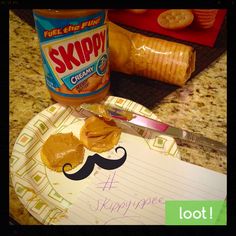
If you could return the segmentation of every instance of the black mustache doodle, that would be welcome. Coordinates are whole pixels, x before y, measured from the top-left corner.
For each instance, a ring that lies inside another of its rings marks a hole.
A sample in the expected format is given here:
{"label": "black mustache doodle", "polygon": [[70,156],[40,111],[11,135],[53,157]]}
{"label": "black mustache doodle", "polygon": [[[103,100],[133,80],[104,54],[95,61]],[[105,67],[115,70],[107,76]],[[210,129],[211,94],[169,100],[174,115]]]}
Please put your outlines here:
{"label": "black mustache doodle", "polygon": [[97,153],[91,156],[88,156],[88,157],[85,163],[82,168],[75,173],[71,174],[69,174],[65,172],[65,168],[67,165],[71,166],[71,164],[69,163],[64,164],[63,169],[62,169],[65,176],[70,179],[73,180],[81,180],[89,176],[92,172],[94,168],[95,164],[104,169],[111,170],[118,168],[123,165],[126,160],[127,154],[126,149],[120,146],[115,149],[116,152],[116,154],[118,149],[122,149],[124,151],[124,155],[119,159],[113,160],[104,158],[98,154]]}

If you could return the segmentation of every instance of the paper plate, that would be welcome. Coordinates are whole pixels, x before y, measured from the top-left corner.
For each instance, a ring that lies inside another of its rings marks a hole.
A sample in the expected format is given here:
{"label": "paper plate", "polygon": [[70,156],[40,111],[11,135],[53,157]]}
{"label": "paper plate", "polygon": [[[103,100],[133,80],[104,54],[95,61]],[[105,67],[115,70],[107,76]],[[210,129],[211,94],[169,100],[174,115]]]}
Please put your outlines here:
{"label": "paper plate", "polygon": [[[126,162],[120,167],[115,170],[104,170],[96,164],[92,173],[85,179],[78,181],[74,181],[68,178],[61,172],[55,172],[50,170],[42,163],[40,155],[40,150],[43,144],[51,134],[72,132],[75,136],[79,137],[80,130],[88,113],[78,107],[77,108],[67,107],[58,103],[49,107],[38,114],[26,125],[18,137],[14,146],[10,160],[10,171],[14,188],[18,197],[28,211],[38,220],[43,224],[123,224],[124,222],[132,224],[139,224],[137,217],[127,221],[118,217],[113,218],[109,218],[109,214],[115,215],[111,211],[98,219],[94,216],[98,215],[95,211],[94,215],[83,213],[83,217],[73,217],[67,215],[69,209],[76,209],[78,202],[78,198],[82,193],[89,196],[92,185],[96,191],[101,191],[99,197],[109,196],[112,199],[109,190],[118,191],[110,185],[97,181],[111,176],[119,175],[120,170],[131,172],[129,165],[129,161],[135,161],[133,165],[137,162],[133,158],[137,151],[137,156],[143,155],[144,160],[150,155],[163,156],[163,158],[180,158],[175,140],[171,137],[152,132],[149,130],[142,130],[136,127],[122,125],[122,134],[118,146],[124,147],[127,152]],[[141,105],[127,99],[111,96],[106,99],[106,103],[112,106],[122,108],[154,119],[158,119],[151,111]],[[115,151],[115,149],[99,154],[106,159],[118,158],[123,155],[121,150]],[[94,153],[86,149],[85,154],[84,162],[76,168],[67,173],[73,173],[79,170],[83,165],[86,160],[86,157],[94,155]],[[92,207],[81,200],[79,203],[86,213],[86,207]],[[142,168],[145,169],[145,164]]]}

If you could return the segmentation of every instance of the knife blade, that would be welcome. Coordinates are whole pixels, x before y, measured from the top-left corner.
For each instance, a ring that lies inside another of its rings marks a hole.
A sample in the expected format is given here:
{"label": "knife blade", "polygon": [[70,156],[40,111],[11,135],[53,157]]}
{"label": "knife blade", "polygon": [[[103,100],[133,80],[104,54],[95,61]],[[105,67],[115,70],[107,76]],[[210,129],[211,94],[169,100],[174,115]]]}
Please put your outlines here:
{"label": "knife blade", "polygon": [[215,150],[225,153],[227,149],[226,145],[218,141],[211,139],[200,134],[195,133],[169,125],[165,123],[128,111],[112,107],[107,105],[96,103],[91,104],[85,103],[80,105],[80,107],[85,110],[90,112],[98,116],[116,120],[134,125],[143,128],[147,128],[160,133],[171,136],[175,138],[209,147]]}

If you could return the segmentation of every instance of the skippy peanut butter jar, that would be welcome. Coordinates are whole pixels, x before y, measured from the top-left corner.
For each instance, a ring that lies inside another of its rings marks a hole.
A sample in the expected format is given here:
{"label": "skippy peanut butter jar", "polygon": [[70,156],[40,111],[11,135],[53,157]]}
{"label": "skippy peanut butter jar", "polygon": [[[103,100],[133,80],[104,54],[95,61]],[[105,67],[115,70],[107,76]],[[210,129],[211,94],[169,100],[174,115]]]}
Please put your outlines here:
{"label": "skippy peanut butter jar", "polygon": [[107,16],[107,10],[92,9],[75,10],[60,10],[52,9],[50,10],[40,9],[33,10],[36,29],[38,34],[43,65],[45,73],[46,84],[48,88],[52,98],[56,101],[66,105],[76,106],[85,102],[93,102],[101,100],[107,95],[110,86],[109,77],[108,35]]}

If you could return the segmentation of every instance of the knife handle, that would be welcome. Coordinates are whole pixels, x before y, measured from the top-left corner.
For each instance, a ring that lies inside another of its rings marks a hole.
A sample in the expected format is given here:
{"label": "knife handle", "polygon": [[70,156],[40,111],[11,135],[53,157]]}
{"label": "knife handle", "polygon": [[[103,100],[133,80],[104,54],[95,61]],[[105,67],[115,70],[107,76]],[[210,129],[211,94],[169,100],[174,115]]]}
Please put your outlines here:
{"label": "knife handle", "polygon": [[227,149],[226,145],[218,141],[214,140],[211,139],[204,136],[200,134],[197,134],[186,131],[184,131],[183,139],[195,143],[212,148],[213,149],[220,151],[224,153],[226,153]]}

